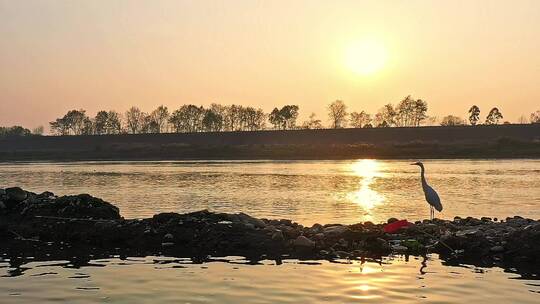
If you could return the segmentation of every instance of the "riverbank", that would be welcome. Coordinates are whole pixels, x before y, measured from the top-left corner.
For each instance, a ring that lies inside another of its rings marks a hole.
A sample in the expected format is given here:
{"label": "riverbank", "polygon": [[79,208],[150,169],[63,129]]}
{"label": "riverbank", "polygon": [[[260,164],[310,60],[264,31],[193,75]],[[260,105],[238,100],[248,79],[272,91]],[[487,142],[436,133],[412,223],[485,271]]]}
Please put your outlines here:
{"label": "riverbank", "polygon": [[181,133],[175,134],[135,134],[83,136],[41,136],[4,138],[0,139],[0,161],[27,161],[130,160],[174,160],[197,159],[335,159],[376,158],[380,159],[441,158],[451,159],[462,158],[540,158],[540,124],[523,125],[469,126],[442,127],[347,129],[266,131],[236,132]]}
{"label": "riverbank", "polygon": [[[121,217],[119,209],[112,204],[86,194],[71,196],[57,196],[49,192],[37,194],[17,188],[0,189],[0,240],[3,245],[0,250],[4,254],[15,257],[29,256],[41,258],[60,257],[64,255],[101,256],[113,255],[130,256],[165,255],[180,257],[193,257],[203,259],[208,256],[243,256],[253,260],[293,258],[326,259],[346,258],[353,259],[374,258],[391,254],[423,255],[429,253],[437,253],[446,261],[463,262],[485,266],[522,267],[531,271],[540,269],[540,221],[514,216],[503,220],[484,218],[456,218],[452,220],[426,220],[413,223],[395,231],[390,231],[387,223],[376,224],[367,222],[350,225],[330,224],[316,224],[306,227],[285,219],[258,219],[245,214],[212,213],[206,210],[186,214],[164,213],[143,219],[125,219]],[[388,219],[393,226],[404,224],[396,219]]]}

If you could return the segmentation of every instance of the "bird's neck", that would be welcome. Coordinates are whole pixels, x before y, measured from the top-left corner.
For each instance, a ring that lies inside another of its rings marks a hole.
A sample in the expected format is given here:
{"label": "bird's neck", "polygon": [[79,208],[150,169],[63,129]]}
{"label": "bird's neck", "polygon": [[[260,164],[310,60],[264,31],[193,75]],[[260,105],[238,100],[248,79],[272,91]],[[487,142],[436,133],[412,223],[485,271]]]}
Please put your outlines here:
{"label": "bird's neck", "polygon": [[425,173],[425,170],[423,166],[419,167],[421,168],[421,181],[423,185],[427,185],[427,184],[424,173]]}

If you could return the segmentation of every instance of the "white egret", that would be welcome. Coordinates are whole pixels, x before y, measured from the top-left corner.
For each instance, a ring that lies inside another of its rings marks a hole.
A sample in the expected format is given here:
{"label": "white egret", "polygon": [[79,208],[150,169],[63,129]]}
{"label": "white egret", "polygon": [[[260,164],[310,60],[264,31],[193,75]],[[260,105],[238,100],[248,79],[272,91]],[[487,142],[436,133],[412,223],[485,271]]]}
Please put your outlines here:
{"label": "white egret", "polygon": [[430,206],[430,219],[433,220],[434,216],[434,209],[440,212],[442,211],[443,207],[440,201],[440,199],[436,191],[431,187],[427,184],[424,174],[425,172],[424,166],[422,162],[417,162],[415,163],[410,164],[412,165],[416,165],[420,167],[421,169],[421,181],[426,200]]}

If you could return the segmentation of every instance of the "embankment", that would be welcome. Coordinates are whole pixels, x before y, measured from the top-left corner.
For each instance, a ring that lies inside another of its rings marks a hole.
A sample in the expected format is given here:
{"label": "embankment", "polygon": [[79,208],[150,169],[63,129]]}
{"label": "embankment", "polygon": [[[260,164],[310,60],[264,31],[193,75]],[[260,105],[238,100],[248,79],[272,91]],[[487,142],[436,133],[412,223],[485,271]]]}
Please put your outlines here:
{"label": "embankment", "polygon": [[238,132],[212,132],[206,133],[154,134],[82,136],[45,136],[0,138],[0,161],[49,160],[164,160],[197,159],[332,159],[371,158],[540,158],[540,124],[523,125],[471,126],[443,127],[390,128],[268,131]]}

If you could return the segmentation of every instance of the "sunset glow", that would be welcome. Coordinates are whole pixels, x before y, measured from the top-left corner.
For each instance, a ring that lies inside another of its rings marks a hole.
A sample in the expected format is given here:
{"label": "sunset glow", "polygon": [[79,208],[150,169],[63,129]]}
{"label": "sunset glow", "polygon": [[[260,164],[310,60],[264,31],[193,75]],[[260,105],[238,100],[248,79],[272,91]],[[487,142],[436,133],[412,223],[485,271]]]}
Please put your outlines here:
{"label": "sunset glow", "polygon": [[345,56],[345,63],[350,70],[356,74],[364,76],[371,75],[383,69],[388,57],[388,52],[384,45],[374,40],[367,40],[352,44],[347,48]]}

